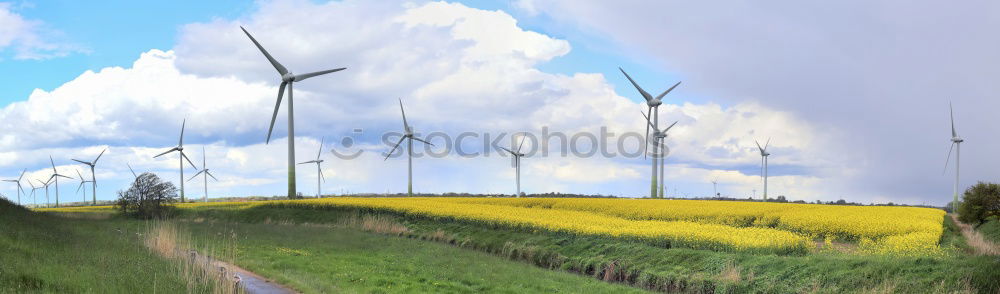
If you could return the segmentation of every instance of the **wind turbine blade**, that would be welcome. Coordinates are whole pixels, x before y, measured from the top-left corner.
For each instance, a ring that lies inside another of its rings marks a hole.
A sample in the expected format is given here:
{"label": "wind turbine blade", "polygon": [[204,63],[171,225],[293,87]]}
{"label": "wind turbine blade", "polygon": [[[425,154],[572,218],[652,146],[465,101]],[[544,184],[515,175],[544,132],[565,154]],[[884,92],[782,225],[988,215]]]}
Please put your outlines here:
{"label": "wind turbine blade", "polygon": [[266,143],[268,143],[272,133],[277,114],[279,110],[281,103],[282,98],[287,82],[282,82],[279,87],[279,91],[276,102],[269,128],[267,136]]}
{"label": "wind turbine blade", "polygon": [[205,151],[205,147],[203,144],[203,170],[207,170],[207,152]]}
{"label": "wind turbine blade", "polygon": [[513,151],[504,147],[500,146],[499,148],[500,148],[508,152],[512,155],[515,155],[516,157],[516,153]]}
{"label": "wind turbine blade", "polygon": [[339,71],[346,69],[347,68],[336,68],[338,69],[333,69],[308,73],[300,75],[296,75],[295,77],[295,81],[300,81],[313,77]]}
{"label": "wind turbine blade", "polygon": [[54,161],[51,156],[50,154],[50,162],[52,166],[52,170],[53,168],[54,173],[57,173],[54,163]]}
{"label": "wind turbine blade", "polygon": [[79,178],[80,176],[81,181],[85,181],[85,180],[79,170],[80,169],[76,169],[76,173],[77,171]]}
{"label": "wind turbine blade", "polygon": [[957,137],[957,133],[955,128],[953,110],[952,104],[953,103],[949,102],[949,106],[950,112],[951,121],[952,137]]}
{"label": "wind turbine blade", "polygon": [[17,181],[20,182],[26,172],[26,169],[24,169],[19,177]]}
{"label": "wind turbine blade", "polygon": [[405,115],[405,111],[401,102],[401,98],[399,98],[399,102],[402,115],[402,118],[404,123],[404,127],[408,132],[409,128]]}
{"label": "wind turbine blade", "polygon": [[184,132],[186,123],[186,117],[182,122],[182,127],[179,139],[178,147],[182,147],[183,145]]}
{"label": "wind turbine blade", "polygon": [[97,165],[96,164],[97,162],[101,157],[108,149],[109,148],[105,148],[93,162],[93,164]]}
{"label": "wind turbine blade", "polygon": [[764,150],[760,145],[758,141],[756,139],[755,142],[757,146],[761,153],[762,154],[763,154]]}
{"label": "wind turbine blade", "polygon": [[761,156],[761,160],[760,175],[760,176],[763,181],[764,175],[764,156]]}
{"label": "wind turbine blade", "polygon": [[81,182],[78,186],[78,190],[77,188],[76,193],[79,193],[80,190],[86,182]]}
{"label": "wind turbine blade", "polygon": [[663,99],[661,98],[663,97],[670,92],[680,84],[681,84],[681,81],[678,81],[677,83],[656,97],[657,100]]}
{"label": "wind turbine blade", "polygon": [[75,159],[70,159],[77,162],[78,162],[82,164],[90,165],[90,163],[88,162],[83,161]]}
{"label": "wind turbine blade", "polygon": [[197,168],[193,163],[186,155],[182,150],[180,153],[183,158],[196,170],[198,170]]}
{"label": "wind turbine blade", "polygon": [[129,168],[131,172],[135,178],[138,178],[137,174],[136,174],[128,162],[127,165]]}
{"label": "wind turbine blade", "polygon": [[771,138],[768,138],[768,139],[765,144],[763,150],[766,151],[768,146],[769,146],[769,142]]}
{"label": "wind turbine blade", "polygon": [[525,136],[522,132],[522,135],[519,146],[517,149],[517,153],[521,153],[520,152],[522,148],[524,143]]}
{"label": "wind turbine blade", "polygon": [[396,150],[402,142],[406,137],[401,137],[400,139],[390,152],[386,154],[384,160],[388,160],[386,159],[393,154],[394,150]]}
{"label": "wind turbine blade", "polygon": [[301,165],[302,164],[313,163],[317,162],[315,160],[311,160],[309,161],[297,163]]}
{"label": "wind turbine blade", "polygon": [[219,181],[214,175],[209,172],[206,171],[206,174],[212,178],[217,181]]}
{"label": "wind turbine blade", "polygon": [[652,96],[638,85],[620,66],[619,68],[620,70],[626,77],[634,87],[638,90],[641,95],[647,102],[651,100],[652,100]]}
{"label": "wind turbine blade", "polygon": [[[649,130],[652,126],[649,121],[649,117],[644,113],[640,111],[647,123],[646,126],[646,131],[644,137],[643,151],[644,159],[646,158],[647,152],[647,146],[649,143],[648,137],[649,135]],[[651,113],[652,109],[652,107],[651,106],[647,106],[647,112]]]}
{"label": "wind turbine blade", "polygon": [[176,147],[169,149],[169,150],[159,154],[153,157],[153,158],[157,158],[158,157],[169,153],[174,151],[178,150],[177,147]]}
{"label": "wind turbine blade", "polygon": [[316,159],[319,160],[320,157],[322,152],[322,148],[325,141],[325,137],[321,137],[321,145],[320,143],[319,148]]}
{"label": "wind turbine blade", "polygon": [[954,142],[953,142],[950,147],[949,150],[945,165],[943,170],[942,173],[943,175],[947,170],[947,168],[950,161],[950,156],[954,148],[955,144]]}
{"label": "wind turbine blade", "polygon": [[256,46],[263,54],[277,71],[278,71],[280,75],[284,75],[288,73],[288,70],[271,56],[253,36],[246,30],[242,26],[240,27]]}
{"label": "wind turbine blade", "polygon": [[665,129],[661,132],[664,133],[665,133],[671,129],[678,121],[676,121],[670,125]]}
{"label": "wind turbine blade", "polygon": [[320,169],[319,176],[323,183],[325,183],[325,177],[322,171],[322,169]]}
{"label": "wind turbine blade", "polygon": [[198,172],[188,179],[188,181],[191,181],[192,180],[205,171],[204,169],[199,171]]}
{"label": "wind turbine blade", "polygon": [[59,174],[55,174],[54,177],[56,176],[65,178],[70,179],[74,179],[71,177]]}
{"label": "wind turbine blade", "polygon": [[429,142],[422,139],[418,138],[414,136],[410,138],[412,138],[412,139],[422,142],[431,146],[435,146],[435,145]]}

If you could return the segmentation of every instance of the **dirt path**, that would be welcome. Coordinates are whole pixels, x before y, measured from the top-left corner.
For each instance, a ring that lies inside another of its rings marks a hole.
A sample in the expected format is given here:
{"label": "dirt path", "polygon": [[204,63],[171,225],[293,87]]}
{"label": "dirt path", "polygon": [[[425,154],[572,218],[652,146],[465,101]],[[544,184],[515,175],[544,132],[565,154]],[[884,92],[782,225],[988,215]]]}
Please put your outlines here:
{"label": "dirt path", "polygon": [[205,267],[209,270],[216,270],[226,278],[234,280],[237,286],[242,287],[246,293],[253,294],[277,294],[298,293],[293,290],[271,281],[261,276],[246,270],[233,264],[221,261],[208,256],[203,255],[191,249],[188,253],[188,258],[200,265]]}
{"label": "dirt path", "polygon": [[986,239],[977,231],[975,231],[971,225],[960,222],[954,214],[949,215],[956,224],[961,230],[962,235],[966,238],[967,244],[971,246],[977,255],[1000,255],[1000,245],[994,243]]}

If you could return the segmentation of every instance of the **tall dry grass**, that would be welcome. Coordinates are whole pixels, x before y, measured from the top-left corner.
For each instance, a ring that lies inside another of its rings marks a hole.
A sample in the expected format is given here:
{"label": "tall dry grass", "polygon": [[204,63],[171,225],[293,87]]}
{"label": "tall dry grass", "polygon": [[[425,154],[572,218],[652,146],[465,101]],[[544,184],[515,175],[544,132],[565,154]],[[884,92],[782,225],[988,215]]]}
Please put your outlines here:
{"label": "tall dry grass", "polygon": [[991,255],[993,256],[1000,255],[1000,245],[997,244],[988,240],[979,232],[975,230],[971,225],[963,223],[958,220],[956,215],[952,214],[952,219],[961,230],[962,234],[966,239],[967,244],[974,249],[975,253],[981,255]]}
{"label": "tall dry grass", "polygon": [[[154,252],[174,262],[178,271],[187,283],[188,293],[192,293],[206,285],[211,285],[213,293],[220,294],[245,293],[236,276],[228,267],[210,257],[201,254],[192,248],[192,244],[190,234],[182,230],[176,223],[167,221],[152,221],[147,223],[145,233],[142,240],[145,246]],[[221,243],[230,249],[217,251],[223,254],[235,254],[235,234],[231,239]]]}

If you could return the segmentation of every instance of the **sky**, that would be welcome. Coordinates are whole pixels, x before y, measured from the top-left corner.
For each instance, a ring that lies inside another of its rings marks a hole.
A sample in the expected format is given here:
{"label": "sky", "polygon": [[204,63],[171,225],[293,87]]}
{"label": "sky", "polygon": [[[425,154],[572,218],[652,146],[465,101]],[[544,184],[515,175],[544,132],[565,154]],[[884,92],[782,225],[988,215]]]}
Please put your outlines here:
{"label": "sky", "polygon": [[[518,145],[513,133],[564,133],[570,140],[527,140],[528,156],[522,160],[522,190],[528,193],[558,192],[643,197],[649,194],[650,162],[641,155],[645,102],[619,70],[620,66],[654,96],[680,81],[659,109],[660,123],[678,122],[665,141],[670,149],[665,172],[668,197],[704,197],[712,194],[714,180],[720,194],[735,197],[759,197],[763,190],[757,141],[770,141],[768,194],[790,199],[943,205],[952,199],[955,161],[945,170],[950,145],[949,104],[953,102],[956,128],[963,139],[960,188],[1000,177],[998,126],[990,114],[999,107],[1000,37],[991,30],[1000,24],[1000,4],[981,0],[952,5],[927,1],[844,1],[825,3],[731,1],[724,5],[685,1],[331,1],[282,0],[129,2],[31,1],[0,2],[0,148],[0,178],[16,179],[26,170],[22,185],[28,192],[51,175],[53,162],[59,174],[90,177],[89,169],[71,159],[90,161],[107,148],[96,167],[98,199],[110,200],[133,179],[128,165],[179,184],[177,154],[152,157],[175,146],[185,121],[184,151],[198,168],[205,164],[219,180],[209,179],[208,197],[278,195],[287,191],[287,95],[278,113],[271,142],[265,141],[281,78],[240,29],[243,25],[278,60],[297,74],[345,66],[341,71],[294,84],[296,162],[323,158],[323,194],[406,192],[406,159],[398,154],[385,158],[397,138],[385,134],[403,131],[398,103],[404,103],[409,124],[435,145],[414,144],[414,192],[514,193],[514,176],[510,158],[496,151],[472,156],[458,150],[483,150],[499,137],[498,146]],[[298,192],[316,194],[316,165],[297,165]],[[615,134],[610,143],[617,154],[592,153],[589,137],[603,131]],[[79,179],[63,179],[59,185],[62,202],[83,200]],[[197,171],[185,165],[185,189],[190,199],[204,196],[204,178],[187,179]],[[0,193],[16,200],[16,185],[4,181]],[[22,203],[44,203],[44,189],[22,199]],[[564,145],[578,146],[576,154],[558,154]],[[466,133],[460,149],[451,144]],[[332,151],[360,156],[345,159]]]}

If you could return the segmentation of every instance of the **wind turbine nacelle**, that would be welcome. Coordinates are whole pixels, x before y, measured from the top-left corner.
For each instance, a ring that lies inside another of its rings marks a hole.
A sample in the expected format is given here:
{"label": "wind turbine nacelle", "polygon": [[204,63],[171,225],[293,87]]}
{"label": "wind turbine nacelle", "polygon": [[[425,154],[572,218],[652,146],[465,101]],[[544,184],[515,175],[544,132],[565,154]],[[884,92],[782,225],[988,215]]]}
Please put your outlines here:
{"label": "wind turbine nacelle", "polygon": [[951,140],[955,143],[960,143],[964,142],[964,139],[963,139],[959,137],[953,137]]}
{"label": "wind turbine nacelle", "polygon": [[662,101],[658,99],[651,99],[646,103],[651,107],[656,107],[662,104]]}
{"label": "wind turbine nacelle", "polygon": [[285,73],[287,74],[282,75],[282,81],[285,82],[293,82],[295,79],[295,75],[291,72]]}

